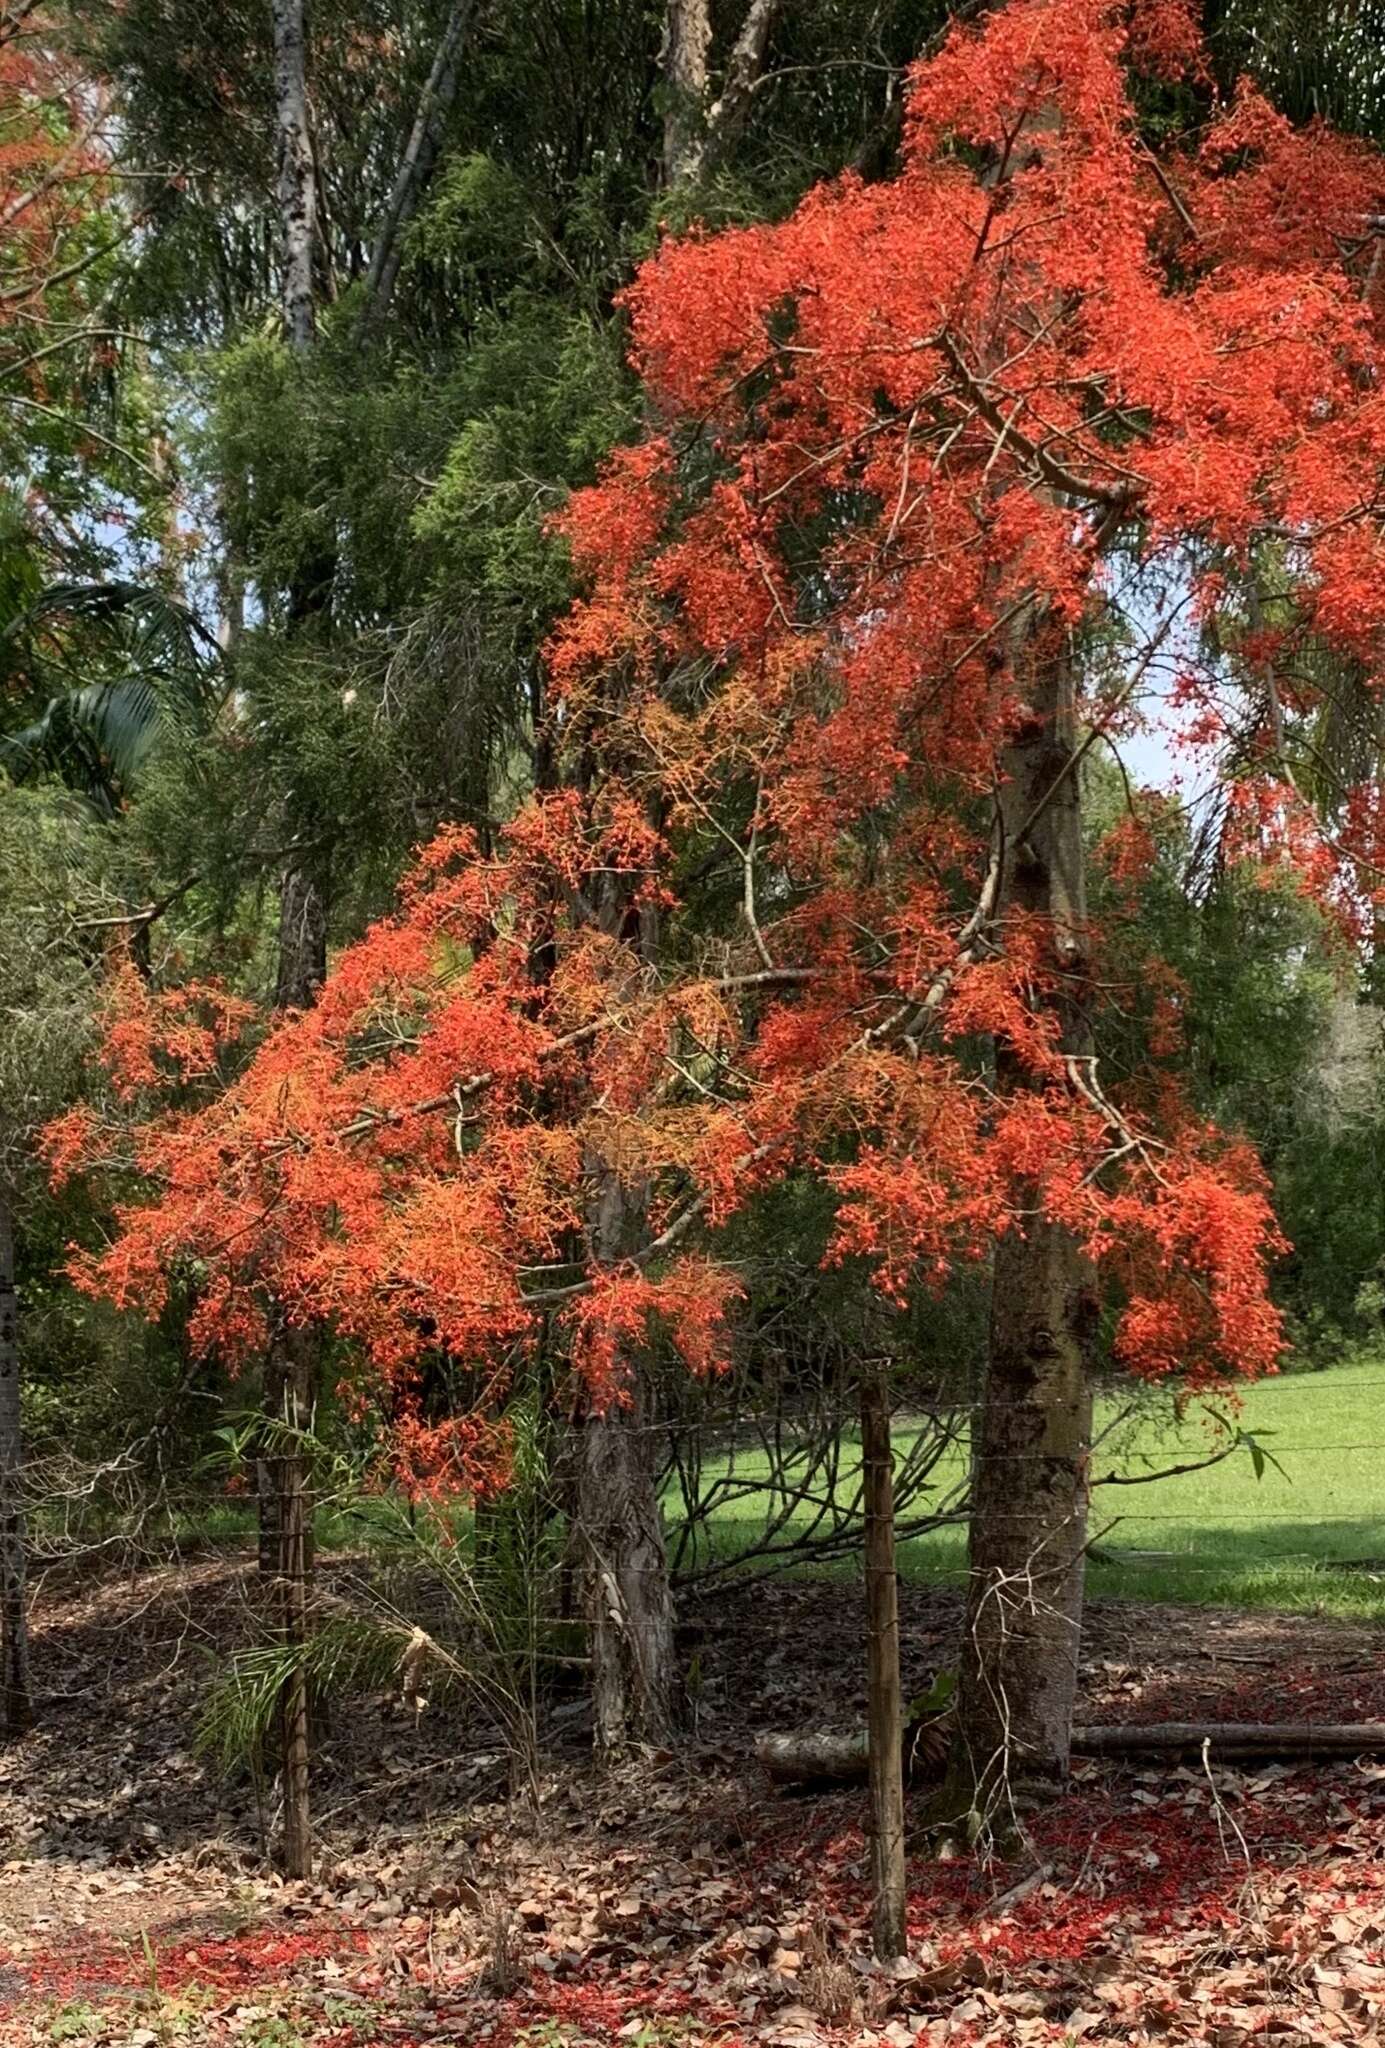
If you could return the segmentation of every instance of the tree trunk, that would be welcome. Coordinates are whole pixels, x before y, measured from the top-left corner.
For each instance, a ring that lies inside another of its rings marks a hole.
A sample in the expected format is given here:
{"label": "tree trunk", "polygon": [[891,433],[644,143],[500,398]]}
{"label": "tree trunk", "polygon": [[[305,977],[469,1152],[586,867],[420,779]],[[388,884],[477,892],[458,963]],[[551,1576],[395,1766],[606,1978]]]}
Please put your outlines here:
{"label": "tree trunk", "polygon": [[[311,1427],[316,1356],[312,1335],[288,1329],[277,1333],[267,1365],[263,1401],[266,1440],[259,1475],[261,1572],[272,1574],[276,1623],[281,1641],[298,1651],[307,1642],[309,1583],[313,1561],[306,1453],[296,1434]],[[308,107],[305,0],[271,0],[284,334],[291,350],[302,359],[313,349],[317,334],[314,286],[317,183]],[[326,890],[320,874],[321,855],[291,855],[281,878],[276,1004],[280,1009],[311,1007],[326,976]],[[311,1874],[310,1757],[307,1678],[297,1658],[280,1700],[279,1729],[284,1806],[283,1863],[289,1876],[305,1878]],[[289,583],[288,624],[291,636],[327,616],[335,568],[333,555],[320,551],[299,562]]]}
{"label": "tree trunk", "polygon": [[325,892],[319,879],[295,857],[286,866],[281,877],[278,962],[274,1003],[280,1008],[311,1008],[324,981],[327,967],[327,926]]}
{"label": "tree trunk", "polygon": [[310,348],[316,334],[313,265],[316,236],[316,186],[308,111],[304,0],[271,0],[274,58],[275,123],[277,146],[277,188],[282,244],[282,300],[286,338],[296,351]]}
{"label": "tree trunk", "polygon": [[[996,1247],[987,1380],[974,1443],[968,1598],[960,1674],[957,1738],[948,1796],[976,1827],[1013,1829],[1021,1788],[1058,1782],[1067,1775],[1082,1610],[1091,1418],[1089,1355],[1099,1313],[1092,1273],[1071,1233],[1039,1214],[1035,1187],[1024,1228],[1010,1228]],[[1030,719],[1006,753],[999,822],[1005,859],[998,911],[1040,920],[1047,929],[1063,992],[1055,999],[1065,1051],[1081,1059],[1089,1050],[1085,1008],[1089,974],[1079,776],[1072,763],[1076,740],[1070,657],[1039,646],[1029,697]],[[1003,1047],[997,1057],[996,1083],[1002,1094],[1036,1086],[1033,1075]]]}
{"label": "tree trunk", "polygon": [[873,1945],[877,1959],[887,1962],[907,1953],[902,1694],[893,1491],[893,1461],[888,1396],[884,1370],[868,1368],[861,1390],[866,1596],[868,1635],[868,1729],[870,1796],[872,1813]]}
{"label": "tree trunk", "polygon": [[635,1744],[664,1745],[672,1739],[676,1721],[674,1675],[674,1614],[667,1559],[647,1435],[642,1426],[644,1407],[637,1377],[632,1407],[587,1415],[579,1430],[577,1506],[591,1664],[595,1746],[602,1760],[613,1761]]}
{"label": "tree trunk", "polygon": [[[580,1423],[576,1462],[576,1532],[589,1634],[596,1747],[600,1755],[613,1758],[633,1742],[669,1742],[677,1724],[673,1600],[650,1442],[642,1423],[648,1408],[643,1361],[633,1355],[626,1360],[630,1406],[586,1413]],[[707,60],[711,37],[710,0],[669,0],[662,58],[668,95],[664,127],[664,183],[671,190],[697,176],[707,139]],[[588,1209],[588,1235],[598,1262],[612,1265],[632,1256],[644,1240],[644,1205],[603,1160],[588,1162],[593,1195]],[[726,121],[742,122],[775,7],[766,0],[754,0],[734,53]],[[598,921],[610,935],[630,936],[632,912],[625,887],[606,875],[596,888]],[[635,949],[645,964],[658,957],[657,915],[640,911]],[[536,751],[536,770],[542,777],[551,767]]]}
{"label": "tree trunk", "polygon": [[962,1656],[958,1736],[965,1753],[970,1809],[988,1820],[998,1813],[1007,1821],[1010,1794],[1035,1781],[1059,1782],[1067,1773],[1081,1625],[1091,1403],[1085,1359],[1095,1317],[1090,1281],[1070,1233],[1043,1219],[1034,1219],[1023,1238],[1008,1232],[997,1251],[988,1379],[974,1464],[968,1604]]}
{"label": "tree trunk", "polygon": [[712,34],[710,0],[668,0],[663,57],[666,103],[664,119],[663,175],[665,187],[671,191],[696,178],[701,167],[705,145],[705,105],[708,81],[708,58]]}
{"label": "tree trunk", "polygon": [[[627,1405],[587,1411],[579,1426],[576,1494],[578,1551],[582,1566],[592,1674],[595,1746],[601,1757],[612,1760],[633,1743],[667,1744],[675,1727],[674,1608],[648,1428],[648,1400],[642,1359],[632,1354],[625,1359]],[[593,1191],[589,1206],[589,1236],[597,1260],[616,1265],[640,1244],[644,1234],[644,1207],[606,1163],[595,1157],[588,1162]]]}
{"label": "tree trunk", "polygon": [[[294,353],[302,358],[313,348],[317,333],[313,267],[316,238],[316,177],[308,112],[307,59],[304,0],[271,0],[273,26],[275,119],[278,153],[277,193],[282,249],[282,310],[284,335]],[[326,889],[307,861],[291,858],[281,879],[279,959],[275,1001],[279,1007],[306,1007],[313,1002],[326,972]],[[326,616],[336,561],[320,550],[297,563],[289,589],[289,631]]]}
{"label": "tree trunk", "polygon": [[377,329],[388,311],[402,261],[405,232],[432,177],[457,88],[462,54],[475,11],[475,0],[455,0],[439,42],[371,260],[361,325],[363,334]]}
{"label": "tree trunk", "polygon": [[709,59],[713,34],[711,0],[668,0],[662,60],[665,84],[663,179],[665,190],[674,191],[712,169],[744,129],[763,70],[764,59],[780,0],[749,0],[738,32],[728,55],[721,93],[708,105]]}
{"label": "tree trunk", "polygon": [[763,71],[765,54],[781,0],[749,0],[740,30],[728,58],[720,94],[708,112],[700,170],[704,173],[715,167],[745,128]]}
{"label": "tree trunk", "polygon": [[22,1464],[17,1308],[12,1217],[7,1194],[0,1190],[0,1714],[6,1736],[18,1735],[31,1725],[33,1713],[29,1681],[26,1573],[26,1536],[20,1495]]}

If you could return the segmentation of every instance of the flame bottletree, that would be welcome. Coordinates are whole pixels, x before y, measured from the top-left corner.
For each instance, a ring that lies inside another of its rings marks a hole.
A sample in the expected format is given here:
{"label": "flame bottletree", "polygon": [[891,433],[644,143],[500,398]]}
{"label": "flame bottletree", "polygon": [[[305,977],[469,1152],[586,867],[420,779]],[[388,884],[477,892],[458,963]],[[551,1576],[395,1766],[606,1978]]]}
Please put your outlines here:
{"label": "flame bottletree", "polygon": [[[629,292],[634,358],[648,391],[647,431],[563,517],[585,593],[549,646],[561,786],[530,801],[491,851],[452,830],[424,852],[394,914],[338,959],[315,1010],[279,1022],[236,1082],[198,1111],[145,1117],[137,1146],[146,1189],[122,1210],[114,1243],[79,1268],[87,1285],[148,1312],[178,1269],[200,1274],[193,1340],[238,1357],[262,1348],[270,1316],[331,1325],[399,1390],[401,1455],[461,1488],[504,1477],[503,1390],[517,1353],[545,1327],[562,1333],[574,1380],[619,1405],[638,1353],[660,1330],[696,1372],[715,1370],[740,1288],[718,1232],[759,1189],[789,1173],[821,1176],[837,1198],[831,1257],[863,1260],[894,1298],[995,1255],[988,1393],[980,1415],[962,1710],[968,1794],[1066,1768],[1085,1537],[1091,1353],[1106,1315],[1115,1359],[1135,1374],[1216,1382],[1273,1369],[1281,1339],[1265,1276],[1278,1240],[1256,1161],[1193,1114],[1159,1048],[1177,1029],[1177,993],[1151,968],[1135,993],[1113,984],[1085,903],[1080,785],[1088,747],[1129,730],[1147,677],[1210,733],[1228,678],[1198,660],[1198,626],[1267,550],[1290,571],[1296,599],[1258,630],[1237,673],[1284,717],[1309,709],[1294,647],[1324,639],[1370,669],[1385,621],[1379,311],[1381,159],[1320,129],[1298,134],[1249,89],[1159,156],[1139,139],[1130,76],[1198,75],[1198,40],[1179,6],[1022,0],[952,37],[912,75],[900,175],[819,188],[783,224],[669,241]],[[1375,885],[1376,792],[1360,791],[1333,843],[1319,836],[1270,753],[1229,795],[1239,843],[1360,915]],[[207,1046],[128,980],[114,1040],[130,1091]],[[1104,1011],[1154,1001],[1149,1063],[1116,1086],[1098,1064]],[[409,1411],[409,1390],[438,1351],[472,1366],[473,1404],[440,1422]],[[613,1171],[638,1194],[642,1230],[613,1253],[591,1229],[592,1185]],[[103,1135],[90,1115],[53,1130],[60,1167],[99,1153]],[[608,1603],[621,1572],[601,1569],[592,1599]],[[1138,861],[1138,814],[1114,856]]]}

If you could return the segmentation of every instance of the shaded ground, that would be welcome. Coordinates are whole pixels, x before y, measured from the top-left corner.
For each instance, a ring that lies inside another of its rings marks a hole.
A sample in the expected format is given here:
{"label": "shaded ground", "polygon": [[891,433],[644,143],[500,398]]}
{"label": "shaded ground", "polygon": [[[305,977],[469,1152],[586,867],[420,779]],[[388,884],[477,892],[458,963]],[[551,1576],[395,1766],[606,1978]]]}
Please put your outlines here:
{"label": "shaded ground", "polygon": [[[538,1813],[506,1804],[507,1761],[485,1728],[381,1696],[335,1709],[316,1785],[322,1852],[319,1883],[299,1889],[265,1879],[254,1787],[222,1783],[189,1747],[200,1689],[248,1623],[243,1567],[216,1559],[43,1603],[34,1660],[48,1697],[42,1729],[0,1756],[0,2043],[87,2043],[365,2047],[372,2043],[694,2041],[957,2043],[1311,2042],[1385,2038],[1385,1767],[1225,1770],[1081,1768],[1070,1794],[1035,1826],[1036,1859],[1012,1870],[964,1859],[911,1865],[912,1966],[887,1978],[866,1963],[867,1857],[859,1793],[793,1799],[769,1792],[749,1758],[758,1729],[859,1718],[861,1621],[851,1585],[794,1585],[721,1596],[690,1617],[697,1727],[691,1747],[599,1781],[588,1766],[580,1714],[559,1711]],[[1110,1605],[1093,1610],[1084,1651],[1084,1716],[1105,1721],[1183,1717],[1385,1719],[1378,1632],[1336,1622]],[[957,1615],[949,1597],[903,1587],[907,1684],[919,1690],[948,1655]]]}

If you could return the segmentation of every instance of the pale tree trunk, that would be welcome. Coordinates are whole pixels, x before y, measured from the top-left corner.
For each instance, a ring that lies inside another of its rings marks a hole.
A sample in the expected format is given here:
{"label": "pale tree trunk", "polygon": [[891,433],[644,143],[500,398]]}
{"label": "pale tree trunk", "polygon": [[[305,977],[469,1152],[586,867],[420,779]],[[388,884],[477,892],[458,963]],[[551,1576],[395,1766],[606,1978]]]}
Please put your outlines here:
{"label": "pale tree trunk", "polygon": [[277,150],[277,196],[280,215],[283,313],[286,337],[296,351],[311,347],[316,333],[313,272],[316,238],[316,186],[308,111],[305,12],[303,0],[271,0],[273,32],[275,119]]}
{"label": "pale tree trunk", "polygon": [[[303,0],[271,0],[273,26],[275,119],[278,154],[277,196],[280,216],[283,327],[290,348],[301,357],[312,351],[317,334],[313,265],[317,238],[315,167],[308,111],[306,30]],[[279,961],[275,1001],[281,1008],[310,1006],[326,973],[326,892],[320,877],[301,857],[292,857],[281,880]],[[300,564],[289,594],[289,630],[298,630],[325,612],[331,591],[332,566],[316,559]]]}
{"label": "pale tree trunk", "polygon": [[26,1573],[26,1536],[21,1502],[22,1464],[17,1302],[15,1286],[13,1224],[7,1191],[0,1187],[0,1715],[5,1735],[15,1736],[31,1725],[33,1713],[29,1679]]}
{"label": "pale tree trunk", "polygon": [[873,1945],[876,1958],[886,1962],[903,1955],[907,1950],[903,1748],[904,1738],[893,1487],[893,1460],[887,1379],[884,1367],[866,1370],[861,1396],[867,1632],[869,1777],[872,1819]]}
{"label": "pale tree trunk", "polygon": [[664,129],[663,179],[666,188],[672,190],[697,177],[705,144],[705,105],[708,83],[708,61],[712,32],[709,0],[669,0],[662,58],[666,98]]}
{"label": "pale tree trunk", "polygon": [[[666,1744],[677,1722],[674,1668],[674,1608],[655,1478],[646,1375],[639,1356],[626,1359],[628,1405],[586,1413],[579,1426],[576,1492],[577,1535],[591,1663],[595,1746],[602,1759],[613,1760],[634,1744]],[[644,1229],[644,1208],[603,1161],[593,1160],[589,1230],[594,1254],[602,1264],[616,1264],[640,1243]]]}
{"label": "pale tree trunk", "polygon": [[[1068,1768],[1083,1597],[1091,1423],[1090,1355],[1099,1313],[1093,1274],[1071,1232],[1033,1212],[1001,1238],[995,1256],[988,1374],[975,1430],[967,1611],[961,1661],[957,1744],[948,1795],[977,1827],[1013,1834],[1023,1793],[1062,1781]],[[1072,765],[1076,742],[1070,658],[1054,656],[1038,663],[1028,723],[1005,755],[1000,811],[1004,866],[998,909],[1044,920],[1063,979],[1060,1020],[1064,1050],[1080,1058],[1090,1052],[1086,1015],[1089,970],[1079,771]],[[1032,1086],[1029,1074],[1003,1050],[996,1062],[1000,1092]]]}
{"label": "pale tree trunk", "polygon": [[223,531],[216,572],[217,612],[216,641],[224,659],[230,665],[234,664],[244,636],[247,588],[245,568]]}
{"label": "pale tree trunk", "polygon": [[711,0],[668,0],[662,58],[666,98],[664,121],[663,174],[665,189],[673,191],[712,171],[746,125],[763,69],[767,46],[781,0],[750,0],[726,62],[721,91],[709,105],[709,59],[712,41]]}

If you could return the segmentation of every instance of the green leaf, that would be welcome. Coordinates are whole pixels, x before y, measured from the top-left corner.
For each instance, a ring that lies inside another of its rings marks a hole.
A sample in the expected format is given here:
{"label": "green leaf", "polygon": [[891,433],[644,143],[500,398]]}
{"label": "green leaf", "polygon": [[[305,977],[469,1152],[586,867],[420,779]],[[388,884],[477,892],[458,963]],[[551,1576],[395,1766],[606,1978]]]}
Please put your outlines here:
{"label": "green leaf", "polygon": [[910,1723],[939,1714],[949,1705],[956,1691],[957,1674],[950,1670],[943,1670],[935,1675],[928,1690],[910,1700],[906,1708],[906,1720]]}

